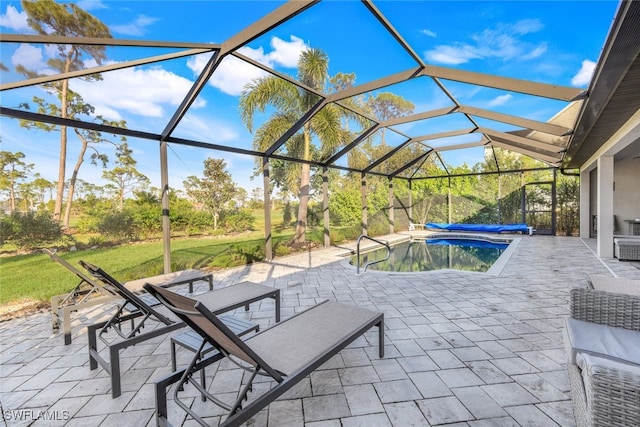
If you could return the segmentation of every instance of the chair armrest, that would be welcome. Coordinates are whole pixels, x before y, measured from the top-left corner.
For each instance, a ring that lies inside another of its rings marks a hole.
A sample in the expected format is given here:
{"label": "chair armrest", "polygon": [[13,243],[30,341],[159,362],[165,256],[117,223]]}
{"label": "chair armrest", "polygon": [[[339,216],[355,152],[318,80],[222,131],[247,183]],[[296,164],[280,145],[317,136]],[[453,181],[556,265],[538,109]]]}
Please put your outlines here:
{"label": "chair armrest", "polygon": [[640,296],[628,295],[582,288],[575,288],[570,291],[570,314],[572,318],[585,321],[611,326],[640,331]]}

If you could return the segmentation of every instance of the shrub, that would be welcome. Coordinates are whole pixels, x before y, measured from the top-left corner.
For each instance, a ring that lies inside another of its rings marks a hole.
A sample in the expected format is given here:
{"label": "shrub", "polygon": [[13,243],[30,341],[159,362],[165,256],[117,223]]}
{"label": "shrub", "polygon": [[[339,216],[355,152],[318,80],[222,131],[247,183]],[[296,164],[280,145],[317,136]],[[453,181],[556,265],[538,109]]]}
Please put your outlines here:
{"label": "shrub", "polygon": [[240,232],[252,230],[255,219],[253,215],[246,210],[242,210],[227,216],[224,221],[224,228],[226,232]]}
{"label": "shrub", "polygon": [[135,240],[136,232],[134,228],[134,220],[131,214],[125,210],[121,212],[114,212],[104,216],[98,226],[98,231],[103,234],[110,237],[122,240]]}
{"label": "shrub", "polygon": [[40,211],[42,212],[14,212],[9,216],[2,216],[0,219],[0,242],[11,241],[18,246],[22,248],[34,248],[50,242],[60,240],[64,235],[60,224],[52,218],[48,212]]}

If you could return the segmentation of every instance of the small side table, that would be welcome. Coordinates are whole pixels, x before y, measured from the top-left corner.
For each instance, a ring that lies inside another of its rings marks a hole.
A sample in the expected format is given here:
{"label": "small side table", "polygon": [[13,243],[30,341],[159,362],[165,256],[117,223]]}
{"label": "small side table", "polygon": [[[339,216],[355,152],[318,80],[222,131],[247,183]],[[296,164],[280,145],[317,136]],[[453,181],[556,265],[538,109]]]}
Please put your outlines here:
{"label": "small side table", "polygon": [[629,220],[623,220],[628,223],[629,231],[629,235],[640,235],[640,220],[636,219],[633,219]]}

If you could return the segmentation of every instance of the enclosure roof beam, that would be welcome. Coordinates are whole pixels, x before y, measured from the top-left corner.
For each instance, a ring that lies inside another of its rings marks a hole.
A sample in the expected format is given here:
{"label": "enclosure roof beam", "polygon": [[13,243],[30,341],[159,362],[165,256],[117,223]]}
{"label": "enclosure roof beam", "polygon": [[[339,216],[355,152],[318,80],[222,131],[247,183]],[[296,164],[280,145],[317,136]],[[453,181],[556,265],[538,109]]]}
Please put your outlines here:
{"label": "enclosure roof beam", "polygon": [[420,72],[421,75],[434,77],[493,88],[558,100],[569,101],[575,100],[584,96],[583,91],[579,89],[529,81],[525,80],[504,77],[432,65],[426,65]]}

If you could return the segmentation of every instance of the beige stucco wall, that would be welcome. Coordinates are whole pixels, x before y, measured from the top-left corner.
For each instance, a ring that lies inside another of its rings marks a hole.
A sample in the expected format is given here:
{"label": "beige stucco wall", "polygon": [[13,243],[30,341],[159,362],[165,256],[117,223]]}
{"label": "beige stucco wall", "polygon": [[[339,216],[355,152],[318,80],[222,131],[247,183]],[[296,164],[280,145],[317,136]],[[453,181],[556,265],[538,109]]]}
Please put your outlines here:
{"label": "beige stucco wall", "polygon": [[618,226],[614,234],[629,234],[628,225],[624,220],[631,219],[640,218],[640,158],[636,158],[615,162],[614,169],[615,192],[614,193],[614,214],[618,219]]}

